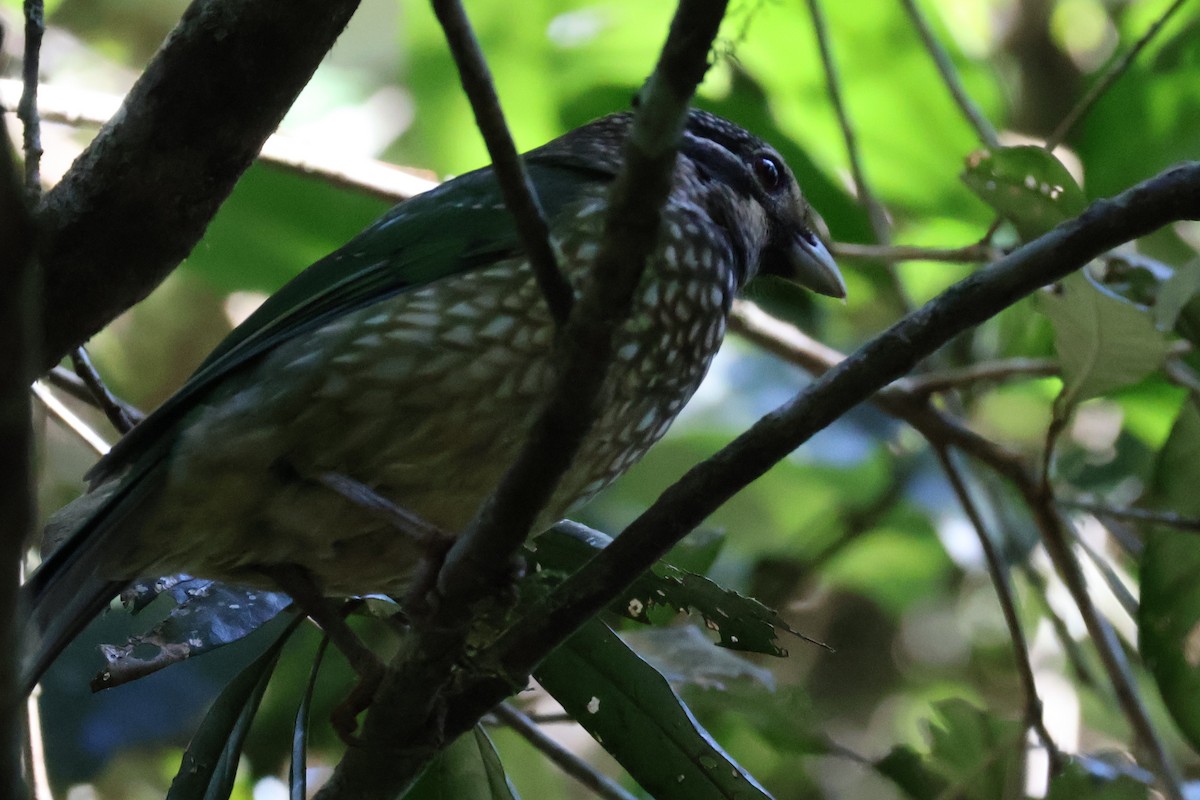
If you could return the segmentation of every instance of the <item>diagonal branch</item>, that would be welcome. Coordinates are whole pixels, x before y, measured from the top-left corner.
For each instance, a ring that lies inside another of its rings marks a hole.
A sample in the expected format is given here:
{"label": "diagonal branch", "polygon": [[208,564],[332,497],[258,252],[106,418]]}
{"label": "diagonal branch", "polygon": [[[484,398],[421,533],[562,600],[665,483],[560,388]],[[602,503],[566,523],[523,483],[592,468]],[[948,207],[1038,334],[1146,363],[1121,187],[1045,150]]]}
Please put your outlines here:
{"label": "diagonal branch", "polygon": [[453,547],[438,580],[439,593],[464,605],[486,592],[519,549],[573,459],[597,412],[597,398],[611,360],[613,334],[628,316],[644,266],[657,241],[661,207],[668,195],[675,169],[676,152],[692,94],[707,69],[709,48],[725,11],[724,0],[682,0],[658,65],[643,91],[642,103],[625,145],[623,166],[611,190],[603,241],[591,272],[596,278],[579,302],[562,338],[556,358],[561,365],[551,397],[512,467]]}
{"label": "diagonal branch", "polygon": [[45,198],[37,216],[44,239],[40,258],[45,282],[42,356],[34,371],[41,373],[126,308],[147,295],[190,251],[221,203],[299,93],[358,5],[358,0],[193,0],[180,22],[131,91],[120,112],[103,129],[63,179]]}
{"label": "diagonal branch", "polygon": [[[434,612],[417,625],[404,650],[392,664],[363,723],[361,746],[349,750],[318,798],[393,798],[416,777],[436,752],[449,741],[444,722],[451,681],[463,677],[455,667],[464,655],[471,603],[508,583],[511,562],[572,459],[595,417],[598,395],[611,359],[613,334],[627,317],[645,263],[657,241],[661,206],[668,196],[675,168],[676,154],[692,95],[707,69],[709,49],[725,12],[725,0],[681,0],[656,70],[645,86],[641,104],[625,144],[623,166],[611,190],[603,240],[592,269],[595,277],[575,307],[562,334],[556,356],[560,366],[553,393],[512,467],[452,548],[438,576]],[[472,725],[504,696],[522,687],[502,678],[503,689],[483,707],[473,708]]]}
{"label": "diagonal branch", "polygon": [[563,584],[553,597],[515,626],[505,637],[504,649],[516,673],[524,669],[528,652],[537,652],[545,639],[558,639],[607,605],[614,586],[623,586],[661,558],[668,549],[728,499],[845,412],[905,373],[956,335],[983,322],[1035,290],[1072,272],[1102,252],[1176,220],[1200,218],[1200,162],[1175,167],[1113,198],[1096,202],[1082,214],[948,289],[943,294],[878,335],[783,406],[768,414],[716,455],[689,471],[586,567]]}
{"label": "diagonal branch", "polygon": [[433,6],[460,74],[461,82],[471,104],[478,129],[483,137],[507,207],[514,219],[519,237],[556,326],[561,329],[566,322],[574,301],[572,288],[560,271],[551,245],[549,228],[540,203],[506,123],[488,66],[459,0],[433,0]]}

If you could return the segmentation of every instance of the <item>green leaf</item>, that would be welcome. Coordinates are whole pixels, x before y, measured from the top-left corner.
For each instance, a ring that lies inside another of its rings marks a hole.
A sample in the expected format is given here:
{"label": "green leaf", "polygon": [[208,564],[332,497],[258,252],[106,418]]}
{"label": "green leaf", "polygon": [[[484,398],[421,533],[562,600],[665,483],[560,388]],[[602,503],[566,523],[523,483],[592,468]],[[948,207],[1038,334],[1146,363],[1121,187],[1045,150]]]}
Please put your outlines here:
{"label": "green leaf", "polygon": [[1200,258],[1193,258],[1176,267],[1168,278],[1159,285],[1153,309],[1154,320],[1159,329],[1167,330],[1173,327],[1184,307],[1200,290]]}
{"label": "green leaf", "polygon": [[1168,344],[1163,334],[1156,328],[1150,312],[1105,290],[1083,272],[1077,272],[1064,279],[1056,293],[1044,293],[1038,297],[1040,310],[1048,316],[1054,328],[1056,349],[1063,369],[1064,391],[1061,402],[1066,408],[1138,381],[1160,368],[1168,351]]}
{"label": "green leaf", "polygon": [[228,684],[215,701],[189,744],[167,795],[167,800],[227,800],[233,788],[242,746],[275,668],[282,648],[304,618],[298,617],[283,629],[278,637],[267,649]]}
{"label": "green leaf", "polygon": [[[720,647],[781,657],[788,653],[776,643],[777,633],[782,630],[807,640],[812,640],[788,626],[776,612],[756,600],[723,588],[709,579],[680,570],[661,561],[651,571],[640,576],[611,610],[636,621],[649,623],[653,609],[666,608],[674,612],[692,609],[701,614],[708,628],[718,634]],[[572,573],[612,539],[604,534],[574,522],[564,521],[537,538],[532,556],[539,568]]]}
{"label": "green leaf", "polygon": [[329,638],[323,635],[315,653],[304,693],[298,706],[292,732],[292,750],[289,768],[289,788],[291,800],[307,800],[307,753],[309,726],[309,714],[313,699],[318,675],[328,649]]}
{"label": "green leaf", "polygon": [[1017,146],[975,152],[968,158],[966,168],[961,176],[966,185],[999,214],[1013,224],[1024,241],[1029,241],[1047,232],[1062,222],[1078,215],[1086,206],[1086,196],[1064,165],[1050,152],[1035,146]]}
{"label": "green leaf", "polygon": [[[1200,543],[1195,537],[1168,530],[1152,530],[1147,537],[1141,561],[1141,599],[1138,618],[1139,645],[1144,661],[1157,683],[1165,704],[1180,730],[1195,749],[1200,750],[1200,630]],[[1187,402],[1181,412],[1161,454],[1155,478],[1155,497],[1159,504],[1179,514],[1200,516],[1200,497],[1195,487],[1200,484],[1200,415],[1194,402]]]}
{"label": "green leaf", "polygon": [[[926,760],[927,770],[940,776],[948,787],[937,795],[973,800],[997,800],[1014,796],[1013,787],[1023,787],[1024,743],[1024,726],[1017,721],[1002,720],[958,697],[937,703],[934,707],[935,719],[930,725],[930,752]],[[893,756],[892,770],[908,782],[900,784],[908,791],[912,788],[922,792],[940,785],[929,775],[920,773],[912,766],[912,758]],[[912,795],[919,800],[925,796],[918,793]]]}
{"label": "green leaf", "polygon": [[93,679],[93,687],[110,688],[140,678],[172,665],[240,640],[269,622],[293,602],[286,594],[242,587],[211,580],[177,575],[134,583],[129,604],[134,614],[141,611],[160,594],[167,593],[177,602],[163,619],[146,632],[129,637],[123,645],[100,645],[107,666]]}
{"label": "green leaf", "polygon": [[1075,758],[1058,774],[1051,780],[1045,800],[1146,800],[1150,794],[1146,784],[1102,761],[1092,758]]}
{"label": "green leaf", "polygon": [[615,758],[646,791],[660,800],[738,798],[745,800],[771,797],[752,777],[726,754],[699,724],[665,679],[628,647],[604,624],[593,619],[546,658],[534,674],[539,683]]}
{"label": "green leaf", "polygon": [[709,638],[694,625],[684,624],[665,627],[640,628],[621,632],[621,639],[669,681],[675,684],[687,683],[707,688],[725,689],[728,684],[736,682],[754,683],[768,690],[775,690],[775,678],[771,671],[730,650],[713,646]]}
{"label": "green leaf", "polygon": [[517,794],[507,777],[492,742],[480,725],[476,725],[473,731],[459,737],[436,757],[414,785],[403,796],[404,800],[517,800]]}
{"label": "green leaf", "polygon": [[945,778],[929,769],[920,755],[906,745],[893,748],[885,757],[875,762],[874,766],[878,772],[893,782],[913,800],[933,800],[942,796],[948,784]]}

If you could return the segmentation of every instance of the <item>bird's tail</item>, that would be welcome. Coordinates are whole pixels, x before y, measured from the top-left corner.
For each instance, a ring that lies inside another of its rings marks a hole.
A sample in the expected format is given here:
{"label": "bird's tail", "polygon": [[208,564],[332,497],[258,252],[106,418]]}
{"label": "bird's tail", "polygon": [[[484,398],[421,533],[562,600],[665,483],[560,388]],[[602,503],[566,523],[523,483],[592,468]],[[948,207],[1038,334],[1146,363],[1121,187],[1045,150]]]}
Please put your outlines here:
{"label": "bird's tail", "polygon": [[[101,486],[58,512],[48,527],[48,538],[54,539],[57,531],[67,531],[61,542],[22,586],[22,598],[26,614],[21,663],[21,687],[26,694],[33,688],[53,661],[66,646],[130,582],[105,576],[124,572],[109,565],[120,564],[122,554],[117,535],[125,526],[136,526],[135,516],[144,506],[145,500],[160,489],[162,471],[150,464],[110,484]],[[138,565],[132,563],[129,568],[135,572]]]}

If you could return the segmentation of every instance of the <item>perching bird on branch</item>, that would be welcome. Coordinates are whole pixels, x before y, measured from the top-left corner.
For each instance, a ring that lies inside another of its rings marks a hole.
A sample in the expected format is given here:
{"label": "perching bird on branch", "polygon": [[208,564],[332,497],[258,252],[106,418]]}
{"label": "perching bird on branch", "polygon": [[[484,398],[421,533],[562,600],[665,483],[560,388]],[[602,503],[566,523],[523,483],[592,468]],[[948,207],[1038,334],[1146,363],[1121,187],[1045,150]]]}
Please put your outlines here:
{"label": "perching bird on branch", "polygon": [[[510,465],[553,385],[555,328],[490,169],[480,169],[400,204],[344,247],[310,267],[272,297],[220,344],[179,392],[133,430],[87,474],[92,491],[60,513],[57,523],[69,535],[26,585],[34,633],[25,664],[27,683],[38,677],[59,650],[133,578],[178,573],[276,589],[280,574],[306,574],[322,595],[403,594],[423,553],[418,541],[359,494],[385,498],[404,510],[416,534],[461,531]],[[780,275],[827,296],[844,296],[842,277],[813,230],[812,211],[777,151],[740,128],[706,112],[692,111],[687,125],[657,244],[639,286],[631,315],[617,334],[599,416],[543,515],[544,527],[621,475],[659,439],[696,389],[721,343],[734,294],[756,274]],[[526,165],[548,220],[560,268],[578,295],[601,244],[608,197],[632,114],[603,117],[525,155]]]}

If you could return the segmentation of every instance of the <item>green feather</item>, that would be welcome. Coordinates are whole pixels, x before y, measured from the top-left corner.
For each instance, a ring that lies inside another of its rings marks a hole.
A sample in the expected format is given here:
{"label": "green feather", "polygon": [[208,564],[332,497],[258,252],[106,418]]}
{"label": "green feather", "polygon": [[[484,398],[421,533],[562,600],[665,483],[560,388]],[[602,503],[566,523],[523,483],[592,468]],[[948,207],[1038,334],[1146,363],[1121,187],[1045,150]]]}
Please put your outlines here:
{"label": "green feather", "polygon": [[[112,478],[150,452],[161,452],[164,438],[173,439],[178,421],[200,402],[209,390],[282,343],[326,324],[345,314],[409,290],[519,255],[522,249],[511,216],[504,206],[494,174],[489,168],[468,173],[398,205],[341,248],[312,265],[279,290],[222,341],[181,388],[119,442],[85,477],[94,483]],[[535,153],[527,158],[527,167],[548,220],[582,197],[584,188],[612,178],[612,173],[593,164],[579,164],[556,153]]]}

